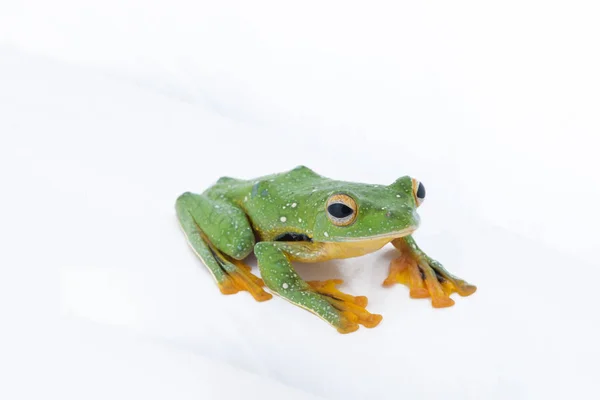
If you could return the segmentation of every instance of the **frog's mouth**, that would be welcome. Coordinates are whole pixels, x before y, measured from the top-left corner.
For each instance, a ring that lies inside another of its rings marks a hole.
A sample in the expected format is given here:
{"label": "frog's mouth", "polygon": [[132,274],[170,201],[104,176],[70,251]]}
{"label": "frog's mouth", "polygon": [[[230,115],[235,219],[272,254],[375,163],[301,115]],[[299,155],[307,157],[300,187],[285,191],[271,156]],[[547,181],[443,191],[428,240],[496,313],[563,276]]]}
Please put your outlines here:
{"label": "frog's mouth", "polygon": [[413,233],[417,228],[417,226],[410,226],[399,231],[395,231],[366,237],[341,238],[330,240],[330,242],[362,242],[377,241],[387,239],[391,240],[409,235]]}
{"label": "frog's mouth", "polygon": [[367,237],[343,238],[332,238],[328,241],[320,242],[320,247],[322,245],[323,257],[310,260],[312,261],[321,261],[336,258],[348,258],[360,256],[379,250],[388,243],[395,239],[409,235],[416,230],[416,226],[412,226],[401,230]]}

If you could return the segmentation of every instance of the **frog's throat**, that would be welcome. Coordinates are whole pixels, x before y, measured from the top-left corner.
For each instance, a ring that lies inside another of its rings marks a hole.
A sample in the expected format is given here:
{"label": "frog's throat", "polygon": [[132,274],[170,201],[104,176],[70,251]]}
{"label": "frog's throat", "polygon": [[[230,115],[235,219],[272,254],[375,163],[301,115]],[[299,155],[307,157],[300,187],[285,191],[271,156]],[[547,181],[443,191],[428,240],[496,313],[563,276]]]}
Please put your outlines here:
{"label": "frog's throat", "polygon": [[297,254],[292,257],[295,260],[309,262],[316,262],[334,259],[338,259],[356,257],[371,253],[380,249],[388,243],[395,239],[409,235],[417,228],[415,227],[410,227],[402,230],[378,235],[360,238],[354,238],[347,240],[344,239],[336,241],[320,242],[322,241],[315,242],[308,258]]}
{"label": "frog's throat", "polygon": [[410,226],[402,230],[364,237],[342,238],[324,241],[319,239],[319,242],[326,243],[339,243],[362,242],[377,241],[385,239],[389,239],[390,241],[394,239],[410,235],[417,229],[417,226]]}

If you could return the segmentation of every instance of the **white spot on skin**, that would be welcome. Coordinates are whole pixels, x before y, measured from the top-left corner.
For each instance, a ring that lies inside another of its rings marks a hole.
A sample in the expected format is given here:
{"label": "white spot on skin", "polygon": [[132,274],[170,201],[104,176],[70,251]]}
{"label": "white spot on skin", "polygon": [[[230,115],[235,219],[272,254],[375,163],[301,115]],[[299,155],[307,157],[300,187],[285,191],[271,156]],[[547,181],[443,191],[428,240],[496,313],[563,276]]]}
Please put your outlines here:
{"label": "white spot on skin", "polygon": [[247,201],[248,199],[246,195],[244,198],[244,201]]}
{"label": "white spot on skin", "polygon": [[402,197],[398,194],[395,196],[398,198]]}
{"label": "white spot on skin", "polygon": [[283,215],[280,219],[281,222],[286,222],[287,220],[288,219],[284,216]]}
{"label": "white spot on skin", "polygon": [[284,288],[282,289],[286,289],[290,286],[286,283],[283,283],[282,287]]}
{"label": "white spot on skin", "polygon": [[327,232],[324,232],[324,236],[326,237],[330,237],[329,236]]}
{"label": "white spot on skin", "polygon": [[281,207],[284,209],[287,207],[285,206]]}
{"label": "white spot on skin", "polygon": [[302,219],[300,218],[297,220],[300,222],[302,222]]}
{"label": "white spot on skin", "polygon": [[291,207],[294,208],[297,206],[297,203],[292,203]]}

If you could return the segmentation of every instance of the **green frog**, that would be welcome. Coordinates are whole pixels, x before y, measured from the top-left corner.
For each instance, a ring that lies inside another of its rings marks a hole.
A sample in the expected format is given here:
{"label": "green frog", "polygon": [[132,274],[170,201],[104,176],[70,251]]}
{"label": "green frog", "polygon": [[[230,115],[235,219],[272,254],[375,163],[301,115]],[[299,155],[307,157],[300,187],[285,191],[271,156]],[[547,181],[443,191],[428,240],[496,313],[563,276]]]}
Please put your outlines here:
{"label": "green frog", "polygon": [[[420,219],[416,211],[424,200],[426,192],[423,183],[406,175],[387,186],[340,181],[327,178],[302,165],[290,171],[249,180],[224,177],[200,195],[187,192],[178,197],[176,204],[177,216],[190,246],[207,267],[223,294],[231,294],[246,290],[258,301],[270,300],[274,294],[317,315],[343,333],[355,332],[360,325],[370,328],[378,326],[383,316],[370,313],[366,308],[368,301],[365,296],[353,296],[342,292],[336,287],[343,282],[338,279],[305,282],[295,271],[292,262],[316,262],[360,256],[378,250],[390,242],[399,252],[399,257],[393,260],[383,286],[390,286],[399,283],[409,286],[411,298],[431,298],[432,306],[437,308],[453,306],[454,302],[449,296],[454,292],[466,297],[476,291],[476,287],[451,274],[438,262],[428,256],[419,248],[411,235],[418,228]],[[262,279],[254,275],[243,260],[254,251]]]}

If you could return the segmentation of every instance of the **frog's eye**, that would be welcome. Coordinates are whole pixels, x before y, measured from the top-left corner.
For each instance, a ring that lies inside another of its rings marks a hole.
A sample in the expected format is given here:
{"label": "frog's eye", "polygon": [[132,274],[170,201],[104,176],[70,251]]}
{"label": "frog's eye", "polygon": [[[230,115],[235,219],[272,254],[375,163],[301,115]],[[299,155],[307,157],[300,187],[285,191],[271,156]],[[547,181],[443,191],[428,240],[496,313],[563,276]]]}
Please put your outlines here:
{"label": "frog's eye", "polygon": [[357,205],[353,198],[344,194],[337,194],[332,196],[328,199],[326,208],[328,217],[333,224],[337,226],[347,226],[353,223],[357,215]]}
{"label": "frog's eye", "polygon": [[421,205],[423,202],[425,198],[426,192],[424,185],[416,179],[412,179],[412,183],[413,195],[414,195],[417,207]]}

